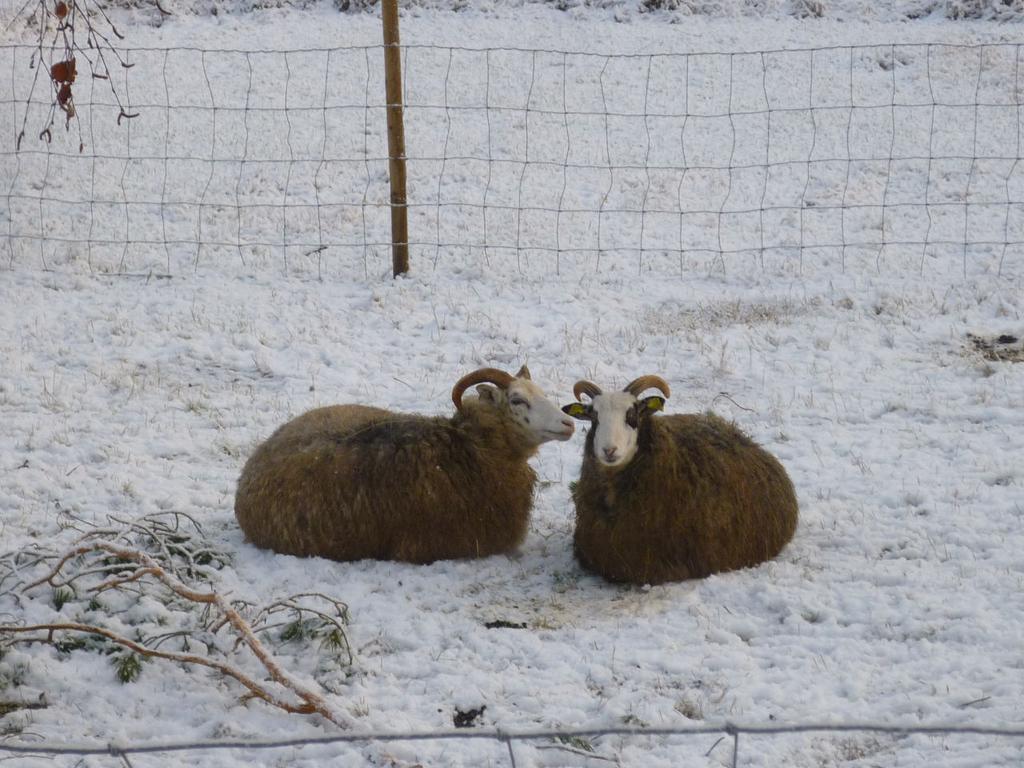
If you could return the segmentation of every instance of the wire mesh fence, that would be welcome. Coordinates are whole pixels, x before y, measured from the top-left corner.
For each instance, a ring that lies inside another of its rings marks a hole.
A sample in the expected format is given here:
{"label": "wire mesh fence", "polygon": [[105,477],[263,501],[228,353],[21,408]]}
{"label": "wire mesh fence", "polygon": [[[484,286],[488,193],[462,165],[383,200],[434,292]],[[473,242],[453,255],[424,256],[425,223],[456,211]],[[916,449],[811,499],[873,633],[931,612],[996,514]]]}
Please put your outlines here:
{"label": "wire mesh fence", "polygon": [[[660,738],[709,736],[716,737],[704,754],[709,755],[726,744],[717,764],[740,768],[744,764],[741,753],[741,737],[773,737],[798,734],[824,734],[835,735],[856,733],[885,734],[899,739],[913,736],[936,737],[957,737],[984,736],[1016,743],[1019,758],[1020,739],[1024,739],[1024,728],[998,725],[861,723],[745,724],[727,722],[716,724],[694,724],[686,726],[621,726],[617,727],[504,729],[482,728],[399,732],[339,733],[325,736],[270,739],[248,738],[163,741],[136,743],[117,742],[85,744],[47,742],[25,743],[0,742],[0,753],[46,755],[109,755],[126,759],[131,755],[185,753],[231,750],[274,750],[292,747],[348,743],[365,745],[374,743],[475,740],[491,741],[505,746],[507,764],[514,768],[520,765],[517,748],[538,742],[560,744],[566,750],[587,758],[616,761],[593,750],[588,739],[607,736]],[[584,750],[572,745],[585,745]]]}
{"label": "wire mesh fence", "polygon": [[[403,46],[411,268],[515,266],[520,271],[551,275],[569,266],[638,271],[862,270],[1018,274],[1024,271],[1024,91],[1020,43],[970,46],[920,44],[723,53],[600,55],[566,51]],[[0,104],[0,179],[0,231],[9,264],[61,269],[179,274],[208,268],[246,272],[271,269],[323,276],[386,271],[390,246],[383,46],[277,51],[124,49],[122,81],[111,83],[138,118],[122,121],[109,83],[81,83],[71,128],[39,138],[50,109],[49,94],[28,98],[38,48],[31,46],[0,46]]]}

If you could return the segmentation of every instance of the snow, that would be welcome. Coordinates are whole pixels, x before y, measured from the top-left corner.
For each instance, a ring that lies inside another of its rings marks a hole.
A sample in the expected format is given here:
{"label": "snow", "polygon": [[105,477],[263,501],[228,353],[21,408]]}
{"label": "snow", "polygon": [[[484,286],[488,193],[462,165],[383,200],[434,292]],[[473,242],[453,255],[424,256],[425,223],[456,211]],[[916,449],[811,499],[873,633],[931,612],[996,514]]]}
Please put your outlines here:
{"label": "snow", "polygon": [[[851,721],[1009,725],[1022,721],[1024,617],[1024,366],[985,358],[967,336],[1024,333],[1024,253],[974,245],[922,248],[810,249],[802,263],[785,249],[761,261],[742,248],[761,230],[740,228],[737,254],[678,254],[650,239],[638,255],[634,219],[609,215],[606,235],[623,250],[608,253],[531,251],[413,248],[411,275],[392,281],[386,247],[336,249],[321,261],[279,248],[208,249],[133,247],[126,257],[131,276],[114,275],[122,249],[48,247],[44,270],[37,242],[12,247],[0,280],[0,528],[4,549],[71,542],[65,512],[96,522],[174,509],[192,514],[232,563],[216,573],[215,588],[256,603],[317,590],[348,603],[354,663],[348,670],[318,670],[315,646],[281,648],[281,661],[369,731],[450,729],[456,712],[486,707],[476,725],[507,728]],[[578,474],[583,439],[543,446],[534,464],[541,478],[529,536],[516,556],[417,565],[304,560],[257,550],[243,540],[232,515],[234,483],[249,451],[283,421],[318,404],[364,402],[410,412],[449,413],[452,382],[473,368],[489,364],[513,371],[524,362],[551,395],[566,403],[576,378],[621,385],[640,373],[658,373],[672,384],[669,413],[711,409],[733,420],[784,462],[802,505],[798,534],[778,558],[757,568],[653,588],[610,586],[573,561],[570,483]],[[624,7],[469,6],[461,12],[419,4],[402,14],[404,44],[616,53],[757,52],[839,45],[1018,43],[1020,26],[941,19],[891,23],[912,5],[834,4],[823,19],[795,19],[770,4],[762,18],[638,14]],[[134,683],[120,684],[104,655],[28,644],[0,658],[0,700],[45,696],[48,707],[7,714],[0,726],[11,740],[122,742],[330,734],[331,724],[242,700],[239,686],[203,671],[151,660]],[[247,51],[379,44],[378,18],[315,8],[172,17],[156,27],[145,12],[117,16],[131,45]],[[742,738],[740,766],[1002,766],[1024,760],[1020,739],[827,733]],[[270,751],[229,750],[132,756],[135,766],[509,765],[504,744],[466,740],[307,746]],[[591,737],[595,756],[637,766],[729,765],[732,745],[715,737]],[[476,242],[478,213],[453,206],[441,217],[432,207],[413,223],[413,239]],[[17,184],[88,197],[77,161],[56,159],[50,171],[23,153]],[[4,620],[52,621],[84,609],[72,601],[59,612],[43,590],[27,598],[0,597]],[[1016,111],[1006,67],[990,82],[961,82],[955,52],[935,54],[934,82],[1012,95],[996,102]],[[555,741],[516,744],[520,765],[605,765]],[[448,53],[411,51],[410,90],[430,103]],[[1009,158],[976,193],[1019,202],[1020,144],[1008,145]],[[239,98],[237,57],[212,52],[205,58],[224,99]],[[159,195],[160,173],[141,164],[123,175],[119,164],[111,188]],[[421,134],[410,131],[410,154],[444,150],[446,124],[421,113]],[[185,620],[150,599],[116,620],[144,628]],[[440,94],[455,103],[480,89],[472,60],[464,60]],[[270,104],[280,94],[282,57],[267,54],[255,95]],[[170,90],[205,105],[206,84],[187,77],[184,57],[172,68]],[[19,757],[15,766],[113,766],[113,757]],[[293,148],[271,128],[252,131],[246,159]],[[578,75],[581,99],[593,94],[593,62],[581,57],[545,71]],[[124,149],[111,120],[96,119],[87,148]],[[926,88],[926,62],[917,48],[899,83],[915,94]],[[480,185],[473,170],[447,167],[446,189],[457,198]],[[370,91],[364,67],[339,70],[336,93]],[[923,202],[911,172],[889,188],[890,201]],[[410,176],[419,193],[437,187],[438,166],[423,162]],[[628,66],[612,80],[626,100],[645,82]],[[282,195],[281,181],[270,173],[252,178],[252,195]],[[181,126],[200,157],[211,148],[206,125]],[[807,134],[796,126],[780,148],[807,159]],[[537,152],[565,153],[559,131],[538,132]],[[807,192],[802,174],[768,190],[771,198]],[[165,234],[140,211],[134,237],[159,241]],[[909,118],[897,139],[919,149],[923,126]],[[522,63],[513,51],[495,71],[514,85]],[[540,196],[563,193],[562,173],[526,191]],[[237,163],[207,187],[236,193]],[[169,192],[187,197],[195,183],[183,165]],[[376,197],[387,193],[377,169],[357,178]],[[18,77],[24,60],[3,49],[1,67]],[[842,59],[823,56],[819,73],[848,71]],[[135,126],[131,146],[143,153],[153,134]],[[82,210],[72,208],[62,225],[81,235]],[[952,116],[938,125],[953,144],[962,137]],[[595,190],[570,178],[567,194],[584,198]],[[789,98],[784,68],[770,97]],[[100,212],[99,226],[123,227],[123,220]],[[8,40],[30,41],[31,30],[11,28]],[[239,152],[225,121],[223,151]],[[322,76],[324,59],[310,53],[308,66]],[[603,127],[573,143],[603,142]],[[591,236],[586,221],[564,244]],[[966,169],[944,177],[963,190]],[[659,223],[647,216],[647,237],[660,237]],[[5,114],[5,136],[16,134],[16,120]],[[716,148],[694,137],[693,152]]]}

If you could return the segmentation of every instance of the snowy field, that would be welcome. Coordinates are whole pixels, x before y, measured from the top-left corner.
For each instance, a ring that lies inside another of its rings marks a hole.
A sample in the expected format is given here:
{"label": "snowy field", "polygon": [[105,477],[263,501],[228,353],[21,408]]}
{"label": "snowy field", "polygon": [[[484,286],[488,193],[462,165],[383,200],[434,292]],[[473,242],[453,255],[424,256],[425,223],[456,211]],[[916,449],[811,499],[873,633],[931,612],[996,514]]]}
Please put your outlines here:
{"label": "snowy field", "polygon": [[[450,730],[458,714],[483,709],[473,726],[503,729],[868,721],[1019,726],[1024,716],[1024,365],[984,353],[968,336],[1024,336],[1024,172],[1020,26],[979,22],[883,23],[851,2],[845,19],[733,18],[625,13],[621,7],[413,9],[402,16],[404,42],[406,53],[412,274],[390,279],[383,138],[378,47],[378,19],[326,9],[170,18],[157,27],[148,13],[117,17],[131,47],[196,49],[194,53],[139,51],[128,87],[141,117],[117,128],[109,91],[82,84],[82,135],[57,133],[49,154],[36,138],[41,112],[30,112],[22,153],[12,151],[31,77],[26,48],[0,47],[0,201],[0,550],[67,546],[76,535],[65,524],[180,510],[194,517],[230,562],[213,575],[216,590],[259,604],[298,592],[322,592],[348,604],[352,666],[326,669],[313,642],[282,645],[280,660],[365,731]],[[783,461],[797,488],[802,514],[795,538],[775,561],[753,569],[655,588],[613,587],[573,562],[570,484],[578,475],[583,439],[543,446],[534,464],[541,479],[529,536],[517,556],[422,565],[304,560],[259,551],[244,541],[231,513],[236,478],[250,450],[286,419],[317,405],[360,401],[405,411],[448,413],[453,381],[480,365],[515,370],[524,362],[551,395],[566,403],[578,377],[619,386],[640,373],[659,373],[672,384],[669,413],[711,409],[733,420]],[[35,644],[12,646],[0,659],[0,701],[46,702],[0,717],[4,740],[90,742],[324,736],[334,725],[243,698],[240,686],[205,671],[154,660],[123,685],[105,655]],[[825,733],[742,738],[739,766],[1021,766],[1020,738]],[[511,764],[504,744],[465,740],[133,755],[132,766],[502,766]],[[731,742],[714,736],[609,736],[516,744],[518,766],[730,766]],[[0,596],[0,619],[41,623],[93,615],[85,597],[57,606],[49,589]],[[141,635],[187,626],[192,615],[147,599],[111,620]],[[122,766],[116,757],[13,757],[16,766]],[[30,43],[32,31],[13,26],[3,42]]]}

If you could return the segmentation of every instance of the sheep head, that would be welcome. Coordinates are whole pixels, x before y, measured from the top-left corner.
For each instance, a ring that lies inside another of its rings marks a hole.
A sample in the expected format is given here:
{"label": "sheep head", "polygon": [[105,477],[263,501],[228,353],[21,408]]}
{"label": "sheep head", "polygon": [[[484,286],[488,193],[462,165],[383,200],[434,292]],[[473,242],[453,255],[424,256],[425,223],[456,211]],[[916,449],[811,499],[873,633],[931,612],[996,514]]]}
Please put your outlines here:
{"label": "sheep head", "polygon": [[[592,431],[588,436],[587,447],[597,462],[608,468],[625,466],[633,458],[637,450],[640,426],[650,415],[663,409],[666,397],[670,395],[669,385],[660,376],[646,375],[633,380],[620,392],[605,393],[596,385],[587,381],[578,381],[573,390],[578,401],[562,407],[563,412],[577,419],[586,420],[592,422]],[[639,397],[651,388],[660,390],[664,396]],[[584,394],[591,400],[587,403],[580,402]]]}
{"label": "sheep head", "polygon": [[515,376],[494,368],[483,368],[466,375],[457,382],[452,392],[452,399],[457,409],[463,409],[462,395],[469,387],[475,385],[480,401],[504,410],[530,437],[534,443],[539,444],[552,440],[566,441],[574,434],[574,426],[571,420],[567,419],[556,403],[548,399],[542,389],[532,381],[528,368],[524,364]]}

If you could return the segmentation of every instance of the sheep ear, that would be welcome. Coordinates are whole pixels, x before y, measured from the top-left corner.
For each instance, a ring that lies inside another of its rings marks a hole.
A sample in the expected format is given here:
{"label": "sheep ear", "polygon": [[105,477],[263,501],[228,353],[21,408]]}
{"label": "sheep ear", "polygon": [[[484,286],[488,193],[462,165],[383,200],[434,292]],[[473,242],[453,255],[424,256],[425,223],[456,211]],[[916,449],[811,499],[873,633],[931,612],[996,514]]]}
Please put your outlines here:
{"label": "sheep ear", "polygon": [[658,396],[650,396],[640,401],[642,409],[645,413],[651,413],[663,410],[665,403],[665,398]]}
{"label": "sheep ear", "polygon": [[576,419],[587,420],[591,419],[591,407],[579,402],[575,402],[562,407],[562,411]]}
{"label": "sheep ear", "polygon": [[498,401],[498,388],[489,384],[479,384],[476,388],[481,401],[496,402]]}
{"label": "sheep ear", "polygon": [[526,379],[528,380],[532,378],[528,368],[524,363],[516,374],[516,378]]}

